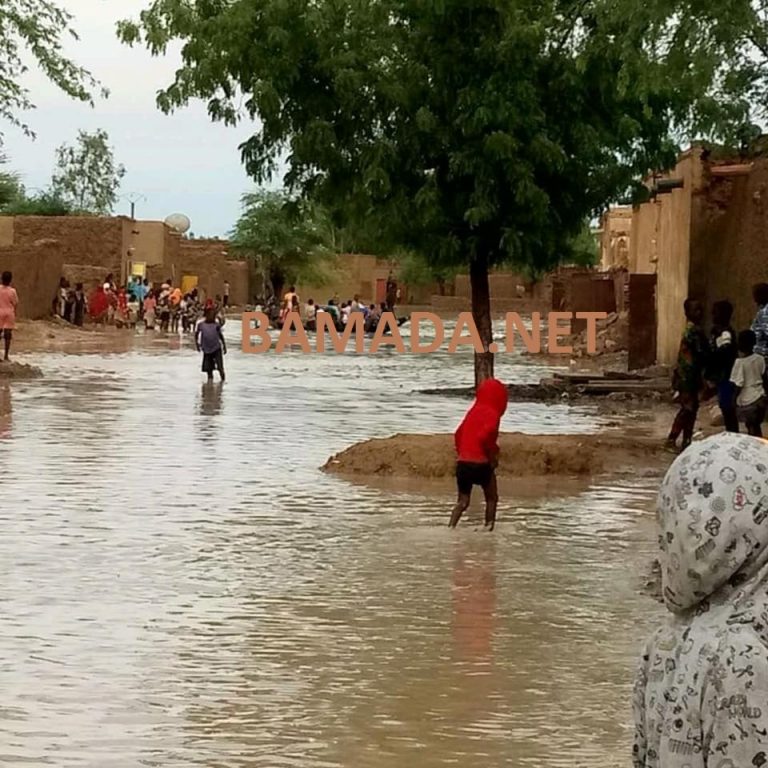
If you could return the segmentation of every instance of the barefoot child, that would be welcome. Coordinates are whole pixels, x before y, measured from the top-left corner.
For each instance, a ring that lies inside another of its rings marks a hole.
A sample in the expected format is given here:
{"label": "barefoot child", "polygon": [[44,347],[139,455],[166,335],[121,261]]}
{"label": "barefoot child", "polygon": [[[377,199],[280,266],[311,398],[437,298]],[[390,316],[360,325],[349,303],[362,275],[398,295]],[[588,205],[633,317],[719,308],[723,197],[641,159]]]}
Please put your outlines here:
{"label": "barefoot child", "polygon": [[12,286],[12,273],[8,271],[4,271],[0,283],[0,335],[4,340],[4,349],[3,360],[8,362],[12,337],[12,333],[15,328],[16,311],[18,303],[18,298],[16,290]]}
{"label": "barefoot child", "polygon": [[214,308],[208,308],[206,312],[204,321],[198,324],[196,331],[196,343],[198,351],[203,351],[202,371],[207,374],[209,383],[213,381],[213,370],[218,369],[222,382],[225,380],[223,361],[223,356],[226,352],[226,344],[221,327],[216,318],[216,312]]}
{"label": "barefoot child", "polygon": [[686,449],[691,443],[698,411],[700,394],[703,387],[703,373],[708,364],[709,342],[701,327],[703,316],[703,309],[699,300],[687,299],[684,303],[684,310],[686,318],[686,327],[681,340],[677,363],[673,378],[673,387],[679,394],[680,409],[675,419],[666,442],[666,447],[673,452],[676,448],[677,440],[682,433],[681,451]]}
{"label": "barefoot child", "polygon": [[478,388],[475,402],[465,416],[455,434],[455,444],[457,455],[456,473],[458,492],[458,499],[451,516],[449,526],[454,529],[469,504],[473,485],[479,485],[483,490],[486,502],[485,525],[489,530],[494,530],[498,497],[495,470],[498,464],[499,449],[497,444],[500,421],[507,408],[508,394],[506,387],[497,379],[485,379]]}

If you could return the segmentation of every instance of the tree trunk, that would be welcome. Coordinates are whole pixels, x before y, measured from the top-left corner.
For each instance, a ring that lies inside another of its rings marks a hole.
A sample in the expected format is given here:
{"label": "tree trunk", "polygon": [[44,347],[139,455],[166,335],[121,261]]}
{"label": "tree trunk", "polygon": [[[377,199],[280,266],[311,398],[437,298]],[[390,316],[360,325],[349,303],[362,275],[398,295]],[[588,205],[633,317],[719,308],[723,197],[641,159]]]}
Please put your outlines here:
{"label": "tree trunk", "polygon": [[272,270],[270,274],[270,280],[276,297],[278,301],[281,301],[283,296],[283,289],[285,285],[285,277],[281,270]]}
{"label": "tree trunk", "polygon": [[488,349],[493,340],[492,331],[490,295],[487,259],[480,255],[471,261],[470,268],[471,299],[473,319],[486,352],[475,352],[474,360],[475,370],[475,384],[476,388],[483,380],[494,377],[494,353]]}

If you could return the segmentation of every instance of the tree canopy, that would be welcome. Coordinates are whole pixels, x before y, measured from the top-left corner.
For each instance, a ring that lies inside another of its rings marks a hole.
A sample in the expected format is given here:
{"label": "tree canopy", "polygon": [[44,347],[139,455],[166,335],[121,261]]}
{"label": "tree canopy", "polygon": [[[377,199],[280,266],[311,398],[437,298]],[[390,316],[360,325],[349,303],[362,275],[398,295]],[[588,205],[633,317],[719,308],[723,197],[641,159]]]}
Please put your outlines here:
{"label": "tree canopy", "polygon": [[105,215],[111,213],[117,200],[117,195],[122,179],[126,172],[124,167],[115,162],[108,135],[104,130],[98,130],[92,134],[84,131],[78,133],[76,145],[63,145],[58,148],[56,168],[53,174],[51,190],[54,196],[68,204],[77,212]]}
{"label": "tree canopy", "polygon": [[0,118],[20,127],[28,134],[34,135],[28,125],[19,117],[19,113],[35,108],[28,89],[22,85],[21,81],[28,68],[30,58],[36,62],[44,74],[56,85],[75,100],[93,103],[92,93],[98,84],[89,72],[76,64],[63,52],[62,39],[68,36],[78,39],[72,27],[73,17],[57,3],[50,0],[3,0],[0,4]]}
{"label": "tree canopy", "polygon": [[[746,64],[732,73],[726,66],[746,44],[732,29],[751,4],[746,0],[692,5],[682,0],[504,0],[356,0],[241,0],[231,3],[190,0],[184,3],[154,1],[137,22],[122,22],[118,32],[127,44],[142,41],[156,54],[177,38],[183,42],[181,65],[174,81],[157,97],[160,108],[169,112],[197,98],[206,99],[211,118],[229,123],[248,117],[258,121],[256,131],[241,147],[246,169],[259,184],[270,179],[285,158],[287,187],[326,205],[340,227],[362,221],[393,243],[425,255],[432,265],[468,265],[473,287],[473,309],[484,343],[491,339],[487,271],[501,261],[542,271],[567,257],[584,220],[631,187],[647,170],[672,163],[679,138],[692,132],[711,133],[743,125],[749,108],[737,85],[749,81]],[[714,26],[701,25],[699,17],[719,14]],[[481,375],[489,375],[492,362],[486,358]]]}
{"label": "tree canopy", "polygon": [[333,253],[333,233],[328,221],[317,206],[295,199],[283,191],[259,191],[245,194],[242,199],[242,213],[229,239],[234,251],[255,261],[265,280],[269,282],[274,293],[282,297],[283,286],[300,281],[322,284],[326,277],[324,263]]}

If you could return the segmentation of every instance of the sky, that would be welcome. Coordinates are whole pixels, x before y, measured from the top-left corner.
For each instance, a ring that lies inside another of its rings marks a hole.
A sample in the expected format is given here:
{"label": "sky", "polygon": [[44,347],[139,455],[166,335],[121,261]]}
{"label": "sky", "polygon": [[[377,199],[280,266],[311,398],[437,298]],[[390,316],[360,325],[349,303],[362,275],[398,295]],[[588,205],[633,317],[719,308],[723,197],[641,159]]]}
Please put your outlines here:
{"label": "sky", "polygon": [[38,136],[34,141],[12,126],[0,125],[10,170],[18,172],[29,192],[49,186],[58,145],[74,142],[79,129],[91,131],[100,128],[108,131],[116,160],[127,168],[115,214],[129,214],[131,197],[136,201],[136,218],[160,220],[177,211],[191,218],[191,232],[198,236],[226,236],[238,218],[241,194],[253,188],[241,165],[238,147],[250,134],[248,122],[231,129],[211,122],[201,101],[166,117],[155,105],[156,92],[170,83],[181,59],[170,54],[164,58],[153,57],[142,47],[129,48],[118,41],[114,30],[117,19],[136,18],[150,0],[57,0],[74,18],[73,25],[81,40],[65,42],[65,50],[81,66],[87,68],[110,92],[109,99],[97,101],[95,108],[69,99],[33,67],[24,81],[37,108],[21,116]]}

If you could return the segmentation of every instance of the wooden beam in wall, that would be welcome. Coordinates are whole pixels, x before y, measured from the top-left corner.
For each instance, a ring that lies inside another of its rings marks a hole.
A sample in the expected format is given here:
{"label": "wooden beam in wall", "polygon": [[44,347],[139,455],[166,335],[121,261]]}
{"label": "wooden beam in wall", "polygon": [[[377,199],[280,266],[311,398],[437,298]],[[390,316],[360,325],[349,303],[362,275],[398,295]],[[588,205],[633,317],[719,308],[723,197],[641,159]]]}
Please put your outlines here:
{"label": "wooden beam in wall", "polygon": [[710,170],[710,175],[717,177],[725,177],[749,175],[752,171],[753,165],[752,163],[748,164],[713,166]]}

